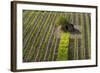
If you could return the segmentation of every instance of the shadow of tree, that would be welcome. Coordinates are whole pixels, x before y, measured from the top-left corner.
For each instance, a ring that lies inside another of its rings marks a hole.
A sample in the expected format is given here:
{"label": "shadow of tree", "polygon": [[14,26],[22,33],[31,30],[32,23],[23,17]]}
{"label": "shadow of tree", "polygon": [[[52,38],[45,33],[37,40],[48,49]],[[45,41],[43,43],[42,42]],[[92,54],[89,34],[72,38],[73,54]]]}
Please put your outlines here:
{"label": "shadow of tree", "polygon": [[78,30],[80,29],[77,29],[77,27],[80,28],[79,24],[78,26],[75,27],[75,25],[70,23],[66,23],[68,24],[66,26],[62,26],[61,29],[62,31],[66,32],[70,32],[72,34],[80,34],[82,33]]}
{"label": "shadow of tree", "polygon": [[81,32],[77,29],[72,30],[74,31],[68,31],[72,34],[81,34]]}

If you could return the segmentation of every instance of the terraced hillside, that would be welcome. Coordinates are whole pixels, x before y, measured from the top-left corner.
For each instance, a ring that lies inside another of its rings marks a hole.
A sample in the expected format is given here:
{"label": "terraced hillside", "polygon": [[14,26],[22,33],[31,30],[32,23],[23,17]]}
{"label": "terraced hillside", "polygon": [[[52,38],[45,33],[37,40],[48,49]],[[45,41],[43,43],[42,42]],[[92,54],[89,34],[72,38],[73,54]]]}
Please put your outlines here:
{"label": "terraced hillside", "polygon": [[[90,45],[91,39],[91,31],[90,14],[88,13],[83,13],[65,12],[61,12],[43,11],[37,11],[27,10],[23,10],[23,62],[32,62],[49,61],[56,61],[71,60],[75,60],[90,59],[91,57],[91,43]],[[75,30],[76,28],[76,33],[75,31],[70,33],[71,32],[66,32],[58,31],[57,28],[56,24],[57,18],[59,18],[61,16],[65,17],[68,22],[74,25]],[[81,33],[77,33],[77,29],[79,32]],[[58,36],[59,35],[61,36]]]}

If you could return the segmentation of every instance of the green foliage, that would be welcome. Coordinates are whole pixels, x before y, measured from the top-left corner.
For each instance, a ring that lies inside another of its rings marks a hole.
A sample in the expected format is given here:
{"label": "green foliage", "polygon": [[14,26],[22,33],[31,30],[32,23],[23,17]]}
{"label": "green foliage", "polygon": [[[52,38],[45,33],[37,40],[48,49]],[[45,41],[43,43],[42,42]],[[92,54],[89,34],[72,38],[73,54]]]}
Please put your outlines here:
{"label": "green foliage", "polygon": [[70,33],[66,33],[62,32],[61,35],[60,41],[58,49],[58,54],[57,59],[58,61],[63,60],[67,60],[68,58],[68,49],[69,41]]}
{"label": "green foliage", "polygon": [[59,16],[56,21],[56,27],[60,25],[62,25],[62,27],[65,27],[67,23],[68,23],[66,18],[62,16]]}

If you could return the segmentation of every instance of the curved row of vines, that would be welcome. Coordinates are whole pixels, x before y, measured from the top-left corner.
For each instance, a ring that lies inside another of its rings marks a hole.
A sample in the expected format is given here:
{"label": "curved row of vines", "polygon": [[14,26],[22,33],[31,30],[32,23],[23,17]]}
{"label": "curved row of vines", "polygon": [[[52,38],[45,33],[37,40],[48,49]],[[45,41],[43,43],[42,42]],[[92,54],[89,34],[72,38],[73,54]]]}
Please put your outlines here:
{"label": "curved row of vines", "polygon": [[[23,62],[32,62],[49,61],[56,61],[71,60],[75,60],[90,59],[91,57],[91,43],[90,45],[91,39],[91,34],[90,14],[88,13],[79,13],[65,12],[61,12],[43,11],[37,11],[27,10],[23,10]],[[56,21],[59,16],[62,16],[66,18],[66,20],[73,24],[81,33],[82,34],[74,34],[68,33],[64,34],[62,33],[60,38],[61,39],[57,38],[56,32],[55,34],[56,28]],[[61,43],[61,42],[65,42],[66,43]]]}

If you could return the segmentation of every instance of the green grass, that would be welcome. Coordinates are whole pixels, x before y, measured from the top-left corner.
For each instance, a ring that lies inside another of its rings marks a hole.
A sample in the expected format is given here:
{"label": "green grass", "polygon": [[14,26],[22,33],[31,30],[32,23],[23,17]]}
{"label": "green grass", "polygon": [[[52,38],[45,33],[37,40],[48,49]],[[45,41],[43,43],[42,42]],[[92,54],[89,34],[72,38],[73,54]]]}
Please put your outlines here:
{"label": "green grass", "polygon": [[58,50],[58,54],[57,59],[58,61],[63,60],[68,60],[68,49],[69,41],[70,33],[67,33],[61,32],[61,36],[59,45]]}

